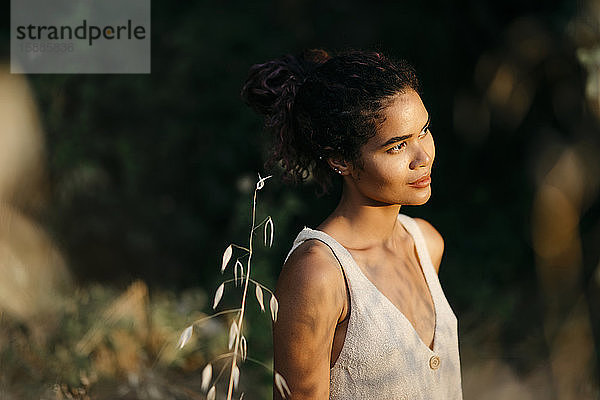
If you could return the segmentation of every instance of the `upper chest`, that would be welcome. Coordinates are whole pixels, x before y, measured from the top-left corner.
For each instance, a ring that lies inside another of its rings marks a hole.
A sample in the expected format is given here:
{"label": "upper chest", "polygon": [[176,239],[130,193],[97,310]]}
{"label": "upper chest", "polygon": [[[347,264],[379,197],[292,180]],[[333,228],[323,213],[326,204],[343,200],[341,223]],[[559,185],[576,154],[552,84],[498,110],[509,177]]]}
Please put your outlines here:
{"label": "upper chest", "polygon": [[431,299],[428,286],[414,244],[407,243],[407,245],[394,251],[380,249],[368,251],[350,251],[353,258],[365,277],[396,306],[400,309],[420,298]]}

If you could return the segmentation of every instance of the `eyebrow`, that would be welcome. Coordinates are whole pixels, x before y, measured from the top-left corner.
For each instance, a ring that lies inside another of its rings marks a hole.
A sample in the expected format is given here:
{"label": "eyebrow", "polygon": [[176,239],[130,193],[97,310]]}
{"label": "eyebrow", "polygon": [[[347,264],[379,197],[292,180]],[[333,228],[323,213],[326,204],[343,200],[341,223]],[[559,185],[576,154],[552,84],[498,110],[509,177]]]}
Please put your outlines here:
{"label": "eyebrow", "polygon": [[[411,137],[413,135],[411,134],[407,135],[393,137],[388,140],[379,147],[385,147],[393,143],[403,141]],[[430,122],[430,116],[428,113],[428,117],[427,121],[419,133],[426,129],[429,126]]]}

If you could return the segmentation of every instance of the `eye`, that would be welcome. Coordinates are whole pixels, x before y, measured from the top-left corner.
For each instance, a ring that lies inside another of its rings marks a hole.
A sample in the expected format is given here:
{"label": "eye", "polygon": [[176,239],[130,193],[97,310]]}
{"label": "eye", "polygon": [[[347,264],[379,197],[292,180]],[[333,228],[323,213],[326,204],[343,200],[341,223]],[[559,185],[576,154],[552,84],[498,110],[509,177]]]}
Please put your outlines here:
{"label": "eye", "polygon": [[396,153],[400,151],[404,148],[406,147],[406,142],[402,142],[398,143],[386,151],[389,153]]}

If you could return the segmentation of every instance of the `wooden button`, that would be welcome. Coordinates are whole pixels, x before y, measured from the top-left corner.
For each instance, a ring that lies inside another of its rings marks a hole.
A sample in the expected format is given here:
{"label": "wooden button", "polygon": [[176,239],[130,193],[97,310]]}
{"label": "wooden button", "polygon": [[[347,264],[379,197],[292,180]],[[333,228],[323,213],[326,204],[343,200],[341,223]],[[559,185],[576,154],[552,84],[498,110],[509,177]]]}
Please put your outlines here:
{"label": "wooden button", "polygon": [[431,369],[435,370],[439,368],[441,362],[439,356],[435,355],[433,357],[432,355],[429,361],[429,365]]}

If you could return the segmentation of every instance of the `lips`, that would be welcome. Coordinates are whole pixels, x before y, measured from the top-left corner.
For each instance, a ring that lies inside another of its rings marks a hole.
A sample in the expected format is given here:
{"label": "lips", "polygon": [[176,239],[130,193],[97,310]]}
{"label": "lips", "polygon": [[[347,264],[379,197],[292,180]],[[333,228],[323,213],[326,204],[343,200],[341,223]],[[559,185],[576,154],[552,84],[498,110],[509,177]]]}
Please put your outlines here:
{"label": "lips", "polygon": [[430,179],[430,173],[427,173],[415,181],[414,181],[408,184],[413,185],[423,184]]}

